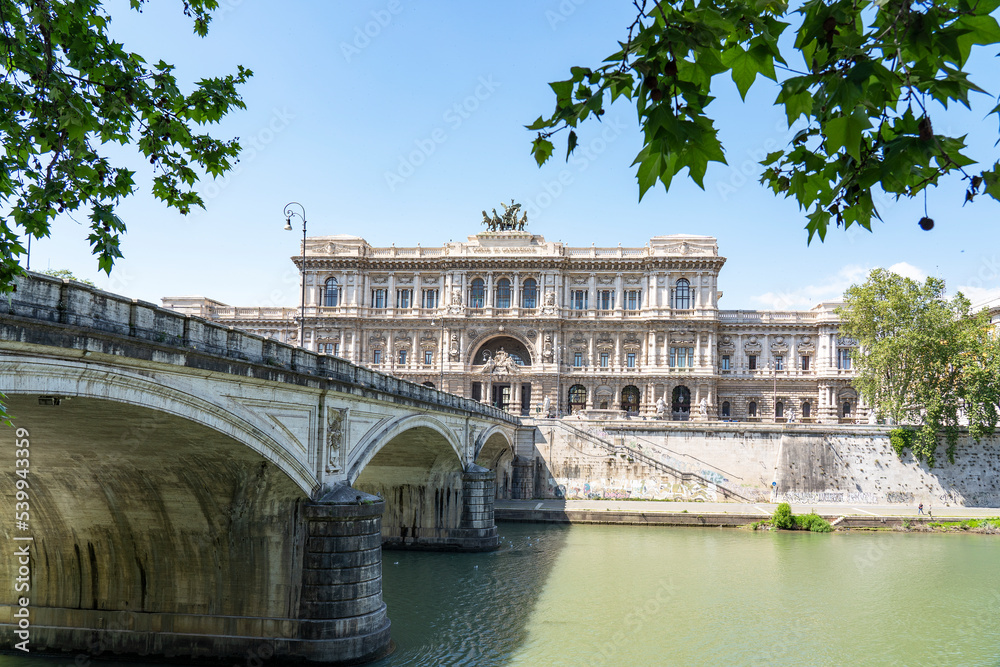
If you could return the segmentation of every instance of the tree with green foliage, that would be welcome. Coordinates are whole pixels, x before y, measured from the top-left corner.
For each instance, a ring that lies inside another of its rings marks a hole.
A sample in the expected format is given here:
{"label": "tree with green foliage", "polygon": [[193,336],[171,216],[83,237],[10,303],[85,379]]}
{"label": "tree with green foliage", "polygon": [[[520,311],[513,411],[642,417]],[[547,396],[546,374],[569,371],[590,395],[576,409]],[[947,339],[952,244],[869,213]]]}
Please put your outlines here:
{"label": "tree with green foliage", "polygon": [[1000,409],[1000,340],[990,324],[988,311],[973,313],[968,299],[960,293],[949,300],[946,296],[944,281],[931,277],[923,283],[880,269],[874,269],[864,284],[851,286],[844,295],[844,304],[838,311],[843,320],[841,332],[857,341],[859,347],[851,354],[856,372],[855,387],[880,416],[915,427],[912,434],[897,433],[893,444],[899,452],[909,445],[915,456],[933,466],[939,438],[943,433],[946,442],[948,460],[954,463],[954,452],[962,426],[967,424],[970,435],[977,440],[994,432]]}
{"label": "tree with green foliage", "polygon": [[[808,218],[809,241],[817,234],[822,241],[832,223],[845,229],[855,223],[870,230],[873,217],[880,219],[872,195],[880,190],[893,197],[913,197],[956,171],[966,182],[966,202],[984,194],[1000,201],[1000,161],[976,172],[962,137],[935,132],[931,117],[955,102],[970,107],[970,93],[984,93],[964,69],[975,47],[1000,44],[1000,27],[991,15],[1000,5],[1000,0],[834,0],[809,0],[793,10],[781,0],[678,0],[653,2],[634,0],[638,14],[619,50],[597,67],[571,67],[571,78],[549,84],[557,97],[554,113],[527,126],[538,133],[531,150],[540,166],[553,154],[552,134],[568,128],[567,159],[578,143],[576,129],[586,118],[603,116],[606,106],[623,97],[635,105],[645,139],[635,161],[640,198],[659,181],[667,189],[683,168],[701,188],[709,161],[725,163],[724,150],[709,112],[716,75],[729,74],[743,97],[760,76],[776,82],[776,105],[783,107],[790,127],[804,117],[806,125],[787,146],[766,156],[762,181],[776,192],[795,199]],[[793,47],[778,44],[790,22],[796,21]],[[925,217],[920,226],[928,229],[934,222]],[[1000,104],[987,113],[1000,115]]]}
{"label": "tree with green foliage", "polygon": [[[234,108],[245,108],[236,88],[253,74],[240,66],[234,75],[199,80],[190,93],[182,92],[170,65],[162,60],[152,65],[108,36],[110,17],[100,0],[0,0],[0,40],[4,41],[0,98],[0,250],[0,294],[12,291],[14,276],[22,272],[17,260],[25,251],[25,239],[48,237],[53,219],[60,213],[82,212],[89,218],[89,241],[101,269],[109,273],[120,254],[119,243],[127,225],[114,213],[121,199],[135,192],[134,171],[113,164],[101,151],[109,144],[134,145],[154,169],[152,194],[184,215],[204,202],[193,187],[204,174],[216,177],[232,168],[241,148],[236,140],[217,140],[198,128],[218,121]],[[218,0],[184,0],[182,11],[193,19],[195,33],[204,37]],[[130,0],[130,9],[141,12],[145,0]]]}
{"label": "tree with green foliage", "polygon": [[49,269],[42,271],[43,274],[60,279],[67,279],[79,282],[93,287],[95,284],[89,280],[76,277],[70,270],[62,269]]}

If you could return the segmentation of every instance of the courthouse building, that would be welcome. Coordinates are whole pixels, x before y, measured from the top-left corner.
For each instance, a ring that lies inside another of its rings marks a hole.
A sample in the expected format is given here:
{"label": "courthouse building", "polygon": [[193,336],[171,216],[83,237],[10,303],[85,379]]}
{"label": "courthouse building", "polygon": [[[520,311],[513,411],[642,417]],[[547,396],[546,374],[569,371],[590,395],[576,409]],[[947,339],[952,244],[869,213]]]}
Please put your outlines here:
{"label": "courthouse building", "polygon": [[164,306],[295,344],[304,327],[304,346],[419,383],[498,405],[525,416],[580,414],[587,416],[685,420],[796,421],[813,422],[866,421],[868,415],[851,384],[850,353],[854,342],[839,335],[835,304],[822,303],[807,311],[720,310],[719,273],[725,261],[713,237],[684,235],[656,236],[642,247],[570,247],[510,226],[435,247],[373,247],[360,237],[340,235],[308,238],[303,258],[293,258],[305,279],[304,324],[298,307],[233,307],[201,297],[165,297]]}

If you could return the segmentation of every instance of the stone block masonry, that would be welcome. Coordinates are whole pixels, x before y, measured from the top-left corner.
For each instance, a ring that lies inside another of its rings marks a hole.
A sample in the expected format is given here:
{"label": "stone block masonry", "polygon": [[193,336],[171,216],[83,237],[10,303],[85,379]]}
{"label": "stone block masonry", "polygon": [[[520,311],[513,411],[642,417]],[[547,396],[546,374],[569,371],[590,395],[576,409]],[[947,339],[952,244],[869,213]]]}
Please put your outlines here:
{"label": "stone block masonry", "polygon": [[[988,438],[977,444],[965,435],[960,441],[955,464],[948,464],[942,452],[934,469],[916,460],[908,453],[900,460],[889,444],[889,428],[853,425],[762,424],[691,424],[621,421],[594,423],[572,420],[535,420],[536,437],[533,455],[515,461],[513,487],[521,497],[528,497],[528,486],[533,497],[577,499],[721,500],[736,499],[759,502],[825,503],[1000,507],[1000,437]],[[650,459],[664,465],[649,465]]]}

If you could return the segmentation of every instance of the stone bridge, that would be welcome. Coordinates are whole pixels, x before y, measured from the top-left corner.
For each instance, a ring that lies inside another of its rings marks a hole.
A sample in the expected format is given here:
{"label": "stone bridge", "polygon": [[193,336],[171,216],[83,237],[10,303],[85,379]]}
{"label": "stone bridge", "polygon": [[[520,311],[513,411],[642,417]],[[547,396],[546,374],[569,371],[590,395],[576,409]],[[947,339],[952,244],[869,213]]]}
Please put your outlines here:
{"label": "stone bridge", "polygon": [[[157,656],[181,660],[270,658],[271,662],[343,662],[372,659],[389,649],[389,623],[381,594],[381,545],[444,550],[488,550],[498,547],[492,499],[509,488],[517,419],[495,408],[230,328],[64,280],[31,274],[19,280],[11,301],[0,304],[0,389],[29,461],[27,505],[15,507],[15,430],[4,426],[0,578],[0,648],[12,648],[30,635],[30,649]],[[17,554],[28,544],[29,589],[16,593],[10,583],[24,573]],[[11,520],[27,506],[26,528]]]}

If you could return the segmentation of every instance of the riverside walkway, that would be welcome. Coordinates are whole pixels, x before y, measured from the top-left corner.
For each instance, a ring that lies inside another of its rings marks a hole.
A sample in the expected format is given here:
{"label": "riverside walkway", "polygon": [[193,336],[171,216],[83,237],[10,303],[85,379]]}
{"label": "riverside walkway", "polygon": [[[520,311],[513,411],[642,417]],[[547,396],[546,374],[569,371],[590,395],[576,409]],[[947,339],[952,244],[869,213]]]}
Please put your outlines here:
{"label": "riverside walkway", "polygon": [[[496,520],[571,523],[596,523],[642,525],[680,525],[735,526],[748,524],[771,516],[778,504],[772,503],[664,502],[657,501],[536,499],[532,500],[496,500],[494,507]],[[792,512],[797,515],[814,512],[843,527],[869,528],[897,526],[904,520],[912,522],[950,521],[1000,516],[1000,508],[983,508],[956,506],[925,507],[923,516],[917,514],[917,508],[899,505],[865,505],[857,507],[841,504],[825,504],[807,505],[791,504]]]}

